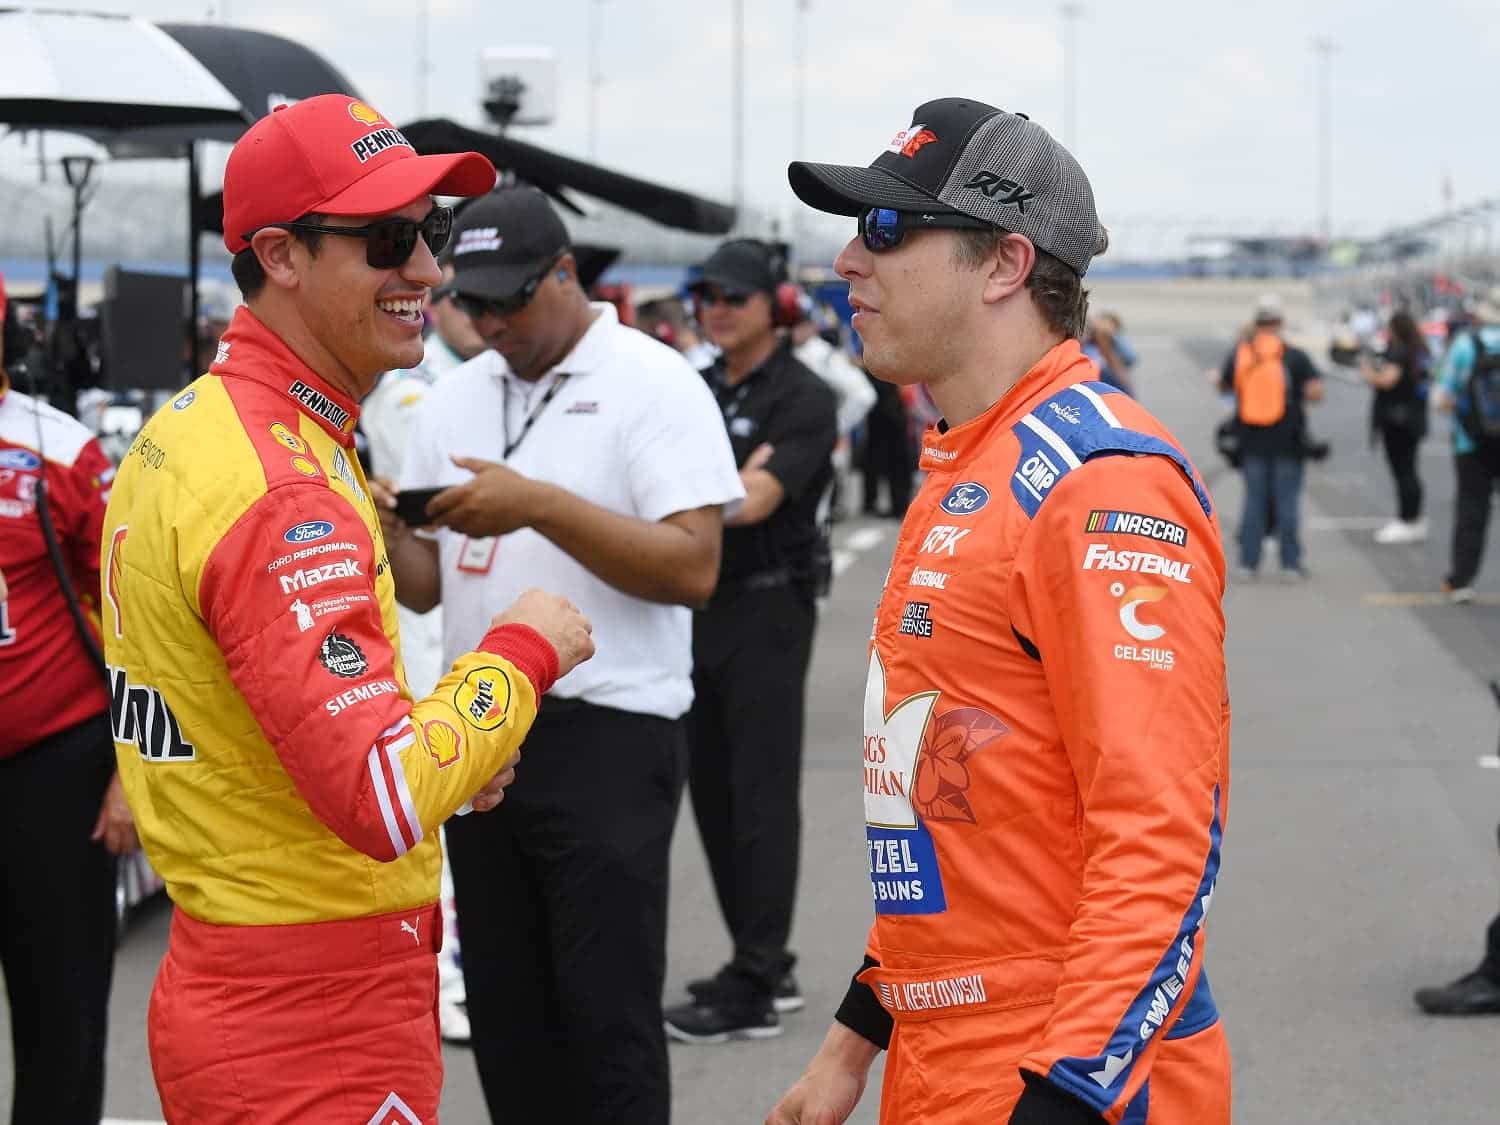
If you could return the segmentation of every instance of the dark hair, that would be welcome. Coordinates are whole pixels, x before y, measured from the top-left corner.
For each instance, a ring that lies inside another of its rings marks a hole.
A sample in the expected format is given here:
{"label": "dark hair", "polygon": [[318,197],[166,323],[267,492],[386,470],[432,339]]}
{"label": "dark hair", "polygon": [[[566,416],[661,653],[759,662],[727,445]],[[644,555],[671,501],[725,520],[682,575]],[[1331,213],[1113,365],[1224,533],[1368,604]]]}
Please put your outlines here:
{"label": "dark hair", "polygon": [[[1052,255],[1038,248],[1032,270],[1026,280],[1026,285],[1049,326],[1067,338],[1080,338],[1084,332],[1088,313],[1088,292],[1082,288],[1082,279],[1071,267]],[[974,268],[997,250],[1002,240],[1012,232],[997,227],[987,230],[958,229],[953,261],[962,268]]]}
{"label": "dark hair", "polygon": [[1388,325],[1389,334],[1392,341],[1399,344],[1408,362],[1420,363],[1428,359],[1428,345],[1414,318],[1405,310],[1400,310],[1391,316]]}
{"label": "dark hair", "polygon": [[[234,255],[231,264],[231,273],[243,297],[247,301],[259,295],[266,283],[266,275],[252,247],[248,247]],[[317,256],[324,236],[320,232],[295,230],[287,233],[303,242],[312,256]],[[316,214],[308,214],[301,217],[297,222],[322,223],[323,216]]]}

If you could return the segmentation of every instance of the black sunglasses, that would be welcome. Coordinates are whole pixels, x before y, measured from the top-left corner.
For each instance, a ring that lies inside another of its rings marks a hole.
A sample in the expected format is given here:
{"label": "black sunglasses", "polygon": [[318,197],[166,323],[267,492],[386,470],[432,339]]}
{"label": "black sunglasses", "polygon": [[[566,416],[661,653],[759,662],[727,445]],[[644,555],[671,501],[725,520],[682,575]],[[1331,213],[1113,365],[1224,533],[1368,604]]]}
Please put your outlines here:
{"label": "black sunglasses", "polygon": [[259,230],[268,228],[366,238],[366,262],[372,269],[385,270],[400,268],[408,261],[415,249],[419,235],[434,257],[445,248],[451,235],[453,212],[449,207],[435,206],[421,222],[399,217],[378,220],[365,226],[341,227],[298,221],[268,224],[243,236],[248,240]]}
{"label": "black sunglasses", "polygon": [[450,294],[454,302],[472,321],[488,315],[507,317],[515,315],[527,307],[547,276],[563,258],[560,254],[527,280],[522,286],[508,297],[498,299],[466,293],[455,290]]}
{"label": "black sunglasses", "polygon": [[702,305],[707,306],[723,304],[736,309],[743,308],[749,301],[753,294],[745,293],[727,293],[712,287],[701,287],[695,290],[695,294]]}
{"label": "black sunglasses", "polygon": [[940,228],[985,230],[994,229],[994,225],[966,215],[951,213],[929,213],[909,212],[886,208],[872,208],[858,217],[858,233],[865,247],[874,254],[897,248],[912,230]]}

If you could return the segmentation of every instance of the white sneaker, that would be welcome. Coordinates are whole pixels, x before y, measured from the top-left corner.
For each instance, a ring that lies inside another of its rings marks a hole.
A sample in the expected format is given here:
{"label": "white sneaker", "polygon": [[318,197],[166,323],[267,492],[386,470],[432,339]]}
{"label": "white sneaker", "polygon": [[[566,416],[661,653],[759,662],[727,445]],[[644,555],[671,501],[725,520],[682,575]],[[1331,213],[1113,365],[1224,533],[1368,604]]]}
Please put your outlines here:
{"label": "white sneaker", "polygon": [[1424,542],[1428,534],[1428,525],[1424,517],[1413,521],[1392,520],[1375,532],[1374,540],[1377,544],[1390,545]]}
{"label": "white sneaker", "polygon": [[457,1044],[468,1044],[471,1040],[471,1028],[465,1005],[440,998],[439,1005],[440,1028],[442,1040]]}
{"label": "white sneaker", "polygon": [[1474,600],[1476,592],[1472,586],[1453,587],[1449,582],[1445,581],[1442,585],[1442,591],[1449,603],[1456,604],[1467,604]]}

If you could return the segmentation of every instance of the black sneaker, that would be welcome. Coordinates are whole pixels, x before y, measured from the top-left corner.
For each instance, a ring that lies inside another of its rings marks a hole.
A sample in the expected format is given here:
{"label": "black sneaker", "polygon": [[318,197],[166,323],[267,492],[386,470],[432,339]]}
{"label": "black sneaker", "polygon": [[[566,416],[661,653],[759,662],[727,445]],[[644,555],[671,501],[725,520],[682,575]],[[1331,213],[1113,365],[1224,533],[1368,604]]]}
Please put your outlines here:
{"label": "black sneaker", "polygon": [[[794,973],[788,970],[778,982],[773,993],[773,1003],[777,1013],[786,1014],[802,1010],[805,1006],[805,1000]],[[715,1003],[725,992],[723,977],[728,971],[727,965],[714,977],[691,980],[686,986],[686,990],[696,1003],[703,1004]]]}
{"label": "black sneaker", "polygon": [[720,1044],[736,1039],[765,1039],[777,1037],[782,1033],[780,1017],[769,1003],[761,1007],[696,1002],[667,1009],[664,1013],[665,1031],[669,1038],[680,1042],[694,1044]]}
{"label": "black sneaker", "polygon": [[1426,1014],[1443,1016],[1500,1014],[1500,984],[1477,969],[1441,987],[1430,987],[1417,990],[1413,996],[1416,1003]]}

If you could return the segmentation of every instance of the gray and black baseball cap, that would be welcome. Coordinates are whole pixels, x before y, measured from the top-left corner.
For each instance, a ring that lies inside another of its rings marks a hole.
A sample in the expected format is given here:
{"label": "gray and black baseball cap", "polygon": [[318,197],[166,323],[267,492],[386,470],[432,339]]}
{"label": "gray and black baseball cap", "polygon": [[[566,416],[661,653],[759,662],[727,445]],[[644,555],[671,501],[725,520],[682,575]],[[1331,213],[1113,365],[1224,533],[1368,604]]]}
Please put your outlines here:
{"label": "gray and black baseball cap", "polygon": [[787,169],[791,188],[805,204],[828,213],[855,216],[877,206],[911,213],[961,213],[1027,237],[1037,248],[1055,256],[1083,276],[1092,258],[1107,247],[1107,235],[1100,224],[1090,183],[1074,157],[1043,128],[1027,118],[975,100],[945,97],[917,107],[909,127],[900,131],[867,168],[795,161]]}

